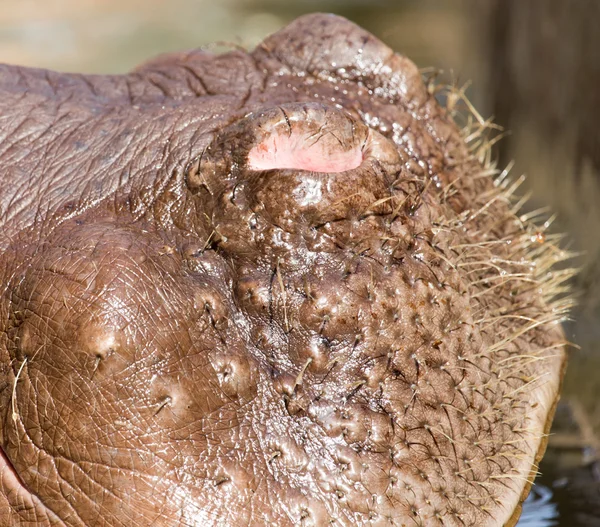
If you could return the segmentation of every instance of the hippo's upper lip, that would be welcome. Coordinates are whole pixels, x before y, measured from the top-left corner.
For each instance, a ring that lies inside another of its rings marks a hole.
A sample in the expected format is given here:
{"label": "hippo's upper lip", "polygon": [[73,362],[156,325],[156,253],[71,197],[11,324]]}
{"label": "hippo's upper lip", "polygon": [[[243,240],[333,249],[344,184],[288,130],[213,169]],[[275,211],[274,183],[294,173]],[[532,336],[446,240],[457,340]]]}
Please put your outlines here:
{"label": "hippo's upper lip", "polygon": [[8,476],[14,478],[19,478],[12,464],[6,455],[1,445],[0,447],[0,472],[3,478],[8,474]]}
{"label": "hippo's upper lip", "polygon": [[56,516],[36,494],[30,490],[21,477],[1,445],[0,446],[0,484],[5,494],[11,493],[19,497],[17,499],[21,504],[26,503],[40,513],[40,517],[45,516],[52,522],[52,525],[64,525],[64,522]]}
{"label": "hippo's upper lip", "polygon": [[18,473],[16,469],[4,450],[0,444],[0,477],[6,487],[17,490],[20,494],[23,491],[30,495],[31,495],[31,491],[27,487]]}

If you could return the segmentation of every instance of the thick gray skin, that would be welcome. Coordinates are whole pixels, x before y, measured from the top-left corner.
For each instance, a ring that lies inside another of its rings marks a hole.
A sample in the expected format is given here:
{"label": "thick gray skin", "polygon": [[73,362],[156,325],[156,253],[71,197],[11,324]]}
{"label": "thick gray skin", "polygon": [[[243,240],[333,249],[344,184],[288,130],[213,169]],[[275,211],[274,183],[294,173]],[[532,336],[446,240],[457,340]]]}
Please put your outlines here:
{"label": "thick gray skin", "polygon": [[[558,283],[546,269],[554,250],[531,249],[534,234],[510,212],[505,193],[495,188],[449,118],[424,85],[414,65],[353,24],[333,16],[315,15],[301,18],[250,52],[236,51],[218,56],[196,52],[160,58],[125,76],[83,76],[4,66],[0,75],[0,223],[1,338],[0,343],[0,526],[263,526],[513,525],[557,397],[564,355],[557,305],[548,304]],[[326,153],[362,147],[363,164],[347,172],[322,174],[295,169],[256,171],[247,165],[251,149],[282,129],[327,141]]]}

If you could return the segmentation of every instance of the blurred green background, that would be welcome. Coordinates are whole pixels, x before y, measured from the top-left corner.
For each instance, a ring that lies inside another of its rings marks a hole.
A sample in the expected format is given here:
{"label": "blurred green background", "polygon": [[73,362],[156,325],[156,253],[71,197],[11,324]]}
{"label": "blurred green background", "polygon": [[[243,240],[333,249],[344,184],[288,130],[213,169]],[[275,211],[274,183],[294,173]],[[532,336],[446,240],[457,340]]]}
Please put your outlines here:
{"label": "blurred green background", "polygon": [[363,26],[424,68],[433,67],[445,71],[445,79],[461,84],[473,80],[467,94],[484,116],[492,116],[511,132],[499,145],[496,154],[502,165],[515,158],[514,176],[526,172],[529,189],[533,192],[532,208],[547,206],[558,213],[557,229],[568,233],[565,244],[581,254],[574,263],[583,269],[574,285],[580,304],[567,327],[568,337],[582,348],[572,353],[563,399],[547,457],[541,468],[544,483],[552,488],[561,519],[556,525],[600,526],[600,466],[597,460],[600,443],[600,0],[217,0],[0,0],[0,61],[68,71],[103,73],[124,72],[157,53],[225,42],[250,47],[300,14],[315,11],[328,11],[343,15]]}

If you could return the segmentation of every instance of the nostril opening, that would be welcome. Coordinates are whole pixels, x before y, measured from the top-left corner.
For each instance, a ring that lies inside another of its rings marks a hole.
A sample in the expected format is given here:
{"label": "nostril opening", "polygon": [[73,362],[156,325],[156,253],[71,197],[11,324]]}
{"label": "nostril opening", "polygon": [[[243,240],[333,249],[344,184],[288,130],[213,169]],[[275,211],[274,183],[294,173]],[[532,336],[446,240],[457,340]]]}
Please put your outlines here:
{"label": "nostril opening", "polygon": [[361,145],[347,145],[341,136],[343,132],[335,133],[337,131],[322,129],[312,133],[292,129],[285,130],[275,130],[251,149],[248,155],[248,168],[253,170],[291,169],[328,173],[338,173],[358,168],[363,163],[363,153]]}

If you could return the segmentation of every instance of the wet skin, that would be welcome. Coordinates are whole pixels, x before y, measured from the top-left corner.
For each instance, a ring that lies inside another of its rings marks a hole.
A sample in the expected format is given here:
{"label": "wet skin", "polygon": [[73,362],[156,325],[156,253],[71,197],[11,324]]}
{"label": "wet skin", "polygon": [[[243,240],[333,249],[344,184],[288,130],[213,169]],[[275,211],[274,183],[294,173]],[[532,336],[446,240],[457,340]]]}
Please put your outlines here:
{"label": "wet skin", "polygon": [[297,20],[250,52],[236,50],[219,56],[199,51],[161,57],[124,76],[84,76],[5,66],[0,73],[0,159],[2,163],[0,201],[0,315],[0,526],[271,526],[513,525],[544,446],[564,364],[562,275],[549,269],[564,256],[534,225],[514,215],[510,186],[468,142],[425,84],[414,64],[350,22],[334,16],[312,15]]}

